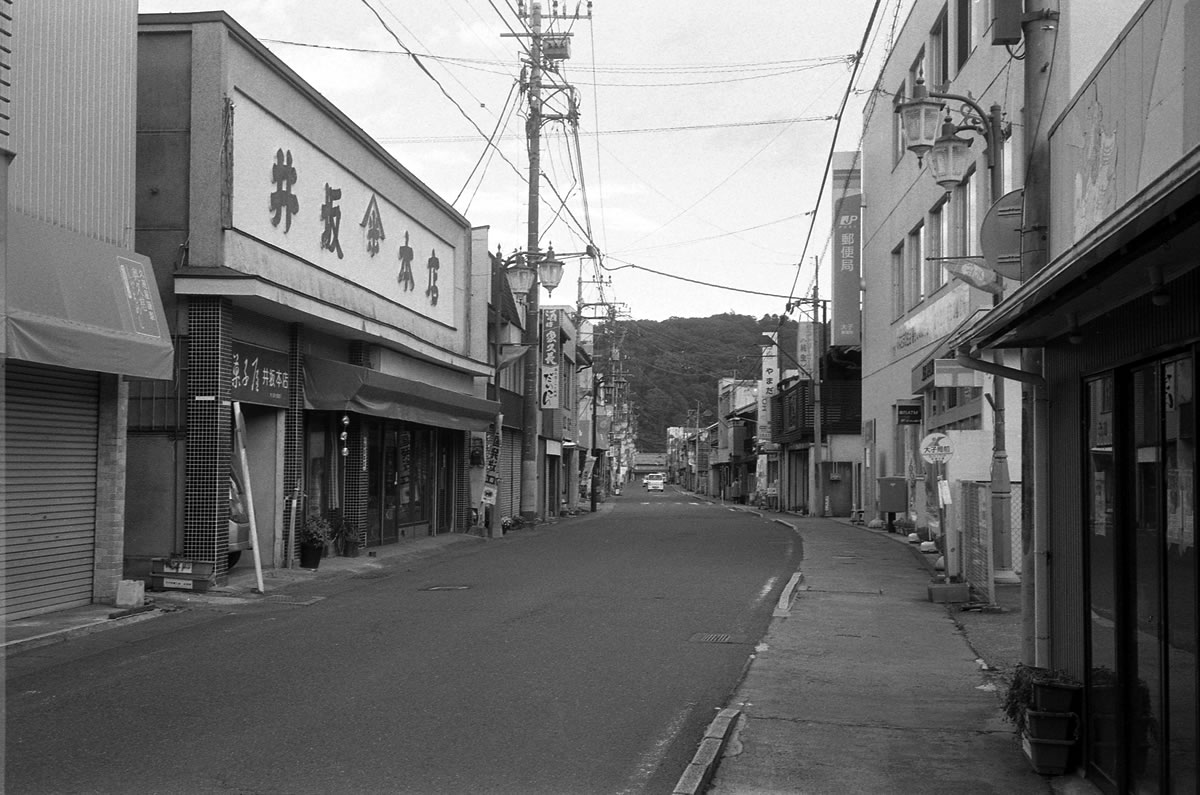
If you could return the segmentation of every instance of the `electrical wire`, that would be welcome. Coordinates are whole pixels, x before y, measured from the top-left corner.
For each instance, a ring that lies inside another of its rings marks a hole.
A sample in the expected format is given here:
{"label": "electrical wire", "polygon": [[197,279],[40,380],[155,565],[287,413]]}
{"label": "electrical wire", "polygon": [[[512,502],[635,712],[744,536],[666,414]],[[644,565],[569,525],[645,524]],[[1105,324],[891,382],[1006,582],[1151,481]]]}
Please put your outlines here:
{"label": "electrical wire", "polygon": [[488,138],[484,148],[452,203],[452,205],[457,205],[459,199],[485,158],[493,149],[495,141],[503,126],[506,126],[508,118],[507,113],[519,83],[514,82],[511,86],[493,132]]}
{"label": "electrical wire", "polygon": [[[404,49],[411,59],[424,74],[435,83],[444,96],[452,103],[459,112],[485,140],[489,140],[488,136],[466,112],[454,97],[450,95],[442,84],[424,65],[420,57],[411,51],[400,39],[375,8],[366,0],[360,0],[376,17],[379,22],[400,47]],[[501,157],[517,174],[521,175],[520,170],[492,143],[491,145]]]}
{"label": "electrical wire", "polygon": [[790,300],[792,296],[786,296],[778,294],[757,291],[693,279],[627,262],[610,255],[608,258],[625,264],[616,267],[602,266],[605,270],[610,272],[630,268],[686,282],[716,289],[775,298],[786,298]]}

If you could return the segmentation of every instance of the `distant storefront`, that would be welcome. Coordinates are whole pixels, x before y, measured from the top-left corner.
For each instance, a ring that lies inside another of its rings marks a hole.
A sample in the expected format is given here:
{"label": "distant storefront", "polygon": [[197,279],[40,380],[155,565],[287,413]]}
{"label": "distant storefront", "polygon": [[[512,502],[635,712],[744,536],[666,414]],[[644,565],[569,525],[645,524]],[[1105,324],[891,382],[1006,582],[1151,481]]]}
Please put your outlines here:
{"label": "distant storefront", "polygon": [[485,231],[470,224],[223,13],[142,16],[139,39],[142,93],[157,98],[139,114],[139,248],[167,264],[156,273],[175,326],[184,367],[176,392],[139,390],[132,403],[130,449],[141,479],[127,559],[129,572],[141,574],[154,556],[177,555],[214,562],[218,579],[248,546],[237,492],[250,489],[259,551],[266,565],[287,566],[296,554],[294,527],[312,512],[348,525],[358,548],[469,528],[477,495],[471,494],[468,449],[494,419],[499,406],[482,393],[490,372],[485,328],[468,317],[487,318],[489,258]]}

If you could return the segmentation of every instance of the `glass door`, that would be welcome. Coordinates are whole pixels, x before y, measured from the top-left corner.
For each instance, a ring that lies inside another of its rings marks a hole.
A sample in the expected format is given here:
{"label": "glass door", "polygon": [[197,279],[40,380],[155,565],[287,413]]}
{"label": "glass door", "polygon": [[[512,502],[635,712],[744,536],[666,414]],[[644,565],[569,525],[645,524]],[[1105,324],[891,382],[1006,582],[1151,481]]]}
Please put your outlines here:
{"label": "glass door", "polygon": [[1087,517],[1090,658],[1087,702],[1089,764],[1114,791],[1136,793],[1197,792],[1197,575],[1195,549],[1195,417],[1193,356],[1185,353],[1095,378],[1086,384],[1088,421],[1086,474],[1089,490]]}

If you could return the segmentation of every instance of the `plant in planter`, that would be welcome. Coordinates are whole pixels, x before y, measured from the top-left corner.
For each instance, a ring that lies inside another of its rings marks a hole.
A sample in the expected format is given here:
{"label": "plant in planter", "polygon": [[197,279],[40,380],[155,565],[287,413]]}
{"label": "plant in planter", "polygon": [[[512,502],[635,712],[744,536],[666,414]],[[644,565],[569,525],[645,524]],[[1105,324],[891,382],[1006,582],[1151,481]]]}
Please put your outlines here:
{"label": "plant in planter", "polygon": [[304,521],[297,533],[297,539],[300,550],[300,567],[305,568],[317,568],[326,546],[331,542],[333,534],[333,527],[329,520],[317,511],[312,511],[306,516]]}
{"label": "plant in planter", "polygon": [[1036,772],[1051,775],[1065,772],[1074,746],[1078,738],[1078,719],[1076,701],[1082,685],[1066,672],[1033,666],[1018,665],[1003,701],[1003,710],[1006,718],[1015,725],[1017,733],[1021,736],[1024,750]]}

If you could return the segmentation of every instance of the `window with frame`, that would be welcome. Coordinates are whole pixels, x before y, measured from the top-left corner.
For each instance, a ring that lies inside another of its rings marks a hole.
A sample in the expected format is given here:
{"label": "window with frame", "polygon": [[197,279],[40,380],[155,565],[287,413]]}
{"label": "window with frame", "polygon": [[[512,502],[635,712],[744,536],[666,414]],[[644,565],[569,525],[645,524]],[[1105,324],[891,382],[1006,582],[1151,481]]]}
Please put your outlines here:
{"label": "window with frame", "polygon": [[949,213],[947,209],[947,201],[944,197],[929,213],[928,228],[925,241],[927,272],[926,283],[929,294],[933,294],[945,284],[946,280],[942,259],[948,255]]}
{"label": "window with frame", "polygon": [[974,171],[971,171],[953,191],[951,201],[953,206],[954,226],[953,242],[955,250],[950,256],[973,256],[978,250],[979,210]]}
{"label": "window with frame", "polygon": [[906,295],[909,307],[915,306],[921,302],[926,295],[924,249],[924,224],[920,223],[908,235],[905,247],[907,261],[905,269],[907,282]]}
{"label": "window with frame", "polygon": [[893,166],[899,163],[907,150],[902,118],[899,107],[906,99],[906,84],[902,81],[893,98],[892,130],[893,148]]}
{"label": "window with frame", "polygon": [[955,33],[956,68],[959,72],[965,64],[973,50],[974,39],[973,34],[973,21],[972,8],[975,0],[956,0]]}
{"label": "window with frame", "polygon": [[902,243],[891,252],[892,274],[893,318],[901,318],[908,307],[905,297],[905,270],[904,247]]}
{"label": "window with frame", "polygon": [[927,80],[929,86],[934,89],[943,90],[949,81],[949,48],[948,23],[948,11],[944,6],[930,32],[929,56],[927,66],[928,71]]}

